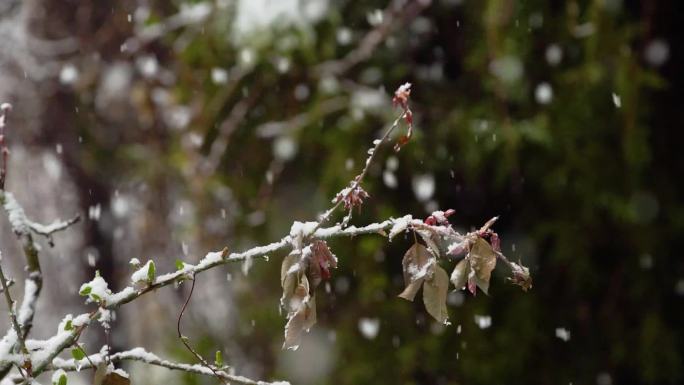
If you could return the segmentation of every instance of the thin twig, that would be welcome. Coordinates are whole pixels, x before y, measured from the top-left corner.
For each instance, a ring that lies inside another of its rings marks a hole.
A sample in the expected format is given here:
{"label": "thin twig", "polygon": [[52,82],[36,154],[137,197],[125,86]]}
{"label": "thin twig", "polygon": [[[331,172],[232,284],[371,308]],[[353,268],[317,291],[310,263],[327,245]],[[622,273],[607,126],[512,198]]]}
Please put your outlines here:
{"label": "thin twig", "polygon": [[361,172],[352,182],[346,195],[337,199],[336,203],[323,214],[320,218],[312,233],[319,229],[329,218],[336,209],[340,207],[344,200],[350,196],[360,185],[369,170],[379,148],[389,137],[392,132],[398,127],[399,123],[407,113],[403,111],[395,120],[391,126],[387,129],[382,138],[375,142],[375,144],[369,156],[366,160],[365,165]]}
{"label": "thin twig", "polygon": [[36,222],[28,221],[28,225],[31,230],[35,233],[49,238],[53,233],[65,230],[72,225],[76,223],[80,220],[80,215],[77,215],[72,218],[64,221],[57,220],[50,224],[46,225],[41,224]]}
{"label": "thin twig", "polygon": [[[11,297],[4,272],[0,264],[0,283],[2,286],[4,296],[9,308],[9,313],[12,325],[16,334],[21,352],[24,356],[24,361],[21,365],[17,365],[22,376],[25,376],[21,370],[22,364],[27,369],[27,373],[25,377],[31,378],[29,353],[26,347],[24,338],[21,327],[18,322],[17,319],[14,300]],[[0,254],[0,261],[1,259],[1,252]]]}
{"label": "thin twig", "polygon": [[177,329],[178,337],[186,348],[206,367],[224,384],[229,385],[229,383],[212,367],[208,363],[203,357],[190,346],[188,337],[182,335],[181,330],[181,320],[184,313],[191,299],[192,295],[194,291],[195,283],[195,276],[193,276],[191,280],[192,282],[190,292],[186,300],[183,305],[177,321]]}
{"label": "thin twig", "polygon": [[4,190],[5,183],[7,171],[7,162],[9,151],[7,145],[6,146],[5,129],[8,115],[12,108],[11,104],[7,103],[3,103],[0,107],[0,149],[2,161],[0,165],[0,190]]}
{"label": "thin twig", "polygon": [[87,354],[85,350],[78,341],[74,341],[73,345],[75,346],[83,352],[87,361],[88,361],[93,368],[97,367],[96,366]]}

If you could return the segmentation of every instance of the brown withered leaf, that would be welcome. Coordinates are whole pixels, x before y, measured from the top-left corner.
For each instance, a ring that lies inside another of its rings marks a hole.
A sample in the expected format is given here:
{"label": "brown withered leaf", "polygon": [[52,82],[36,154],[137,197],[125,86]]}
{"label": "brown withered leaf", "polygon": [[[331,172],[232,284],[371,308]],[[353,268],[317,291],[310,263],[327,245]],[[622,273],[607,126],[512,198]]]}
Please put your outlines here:
{"label": "brown withered leaf", "polygon": [[408,249],[403,258],[402,261],[403,272],[405,284],[408,284],[417,279],[421,278],[425,275],[424,268],[429,263],[432,258],[432,255],[428,249],[421,244],[416,242]]}
{"label": "brown withered leaf", "polygon": [[93,385],[102,385],[104,378],[107,373],[107,366],[105,362],[102,362],[98,364],[94,374]]}
{"label": "brown withered leaf", "polygon": [[467,282],[468,276],[470,272],[470,265],[468,260],[465,258],[457,263],[451,275],[450,280],[457,290],[463,289]]}
{"label": "brown withered leaf", "polygon": [[418,233],[426,244],[428,250],[435,258],[439,258],[441,252],[439,247],[440,239],[439,235],[435,234],[428,230],[417,230],[416,232]]}
{"label": "brown withered leaf", "polygon": [[120,375],[115,372],[111,372],[106,375],[103,380],[102,385],[130,385],[130,379],[126,377]]}
{"label": "brown withered leaf", "polygon": [[93,383],[95,385],[130,385],[130,379],[126,377],[122,376],[115,372],[109,372],[106,364],[103,362],[97,366],[94,376]]}
{"label": "brown withered leaf", "polygon": [[496,265],[497,257],[495,252],[487,241],[478,237],[474,243],[468,255],[469,262],[471,267],[475,273],[474,277],[476,285],[487,295],[491,276],[491,273]]}
{"label": "brown withered leaf", "polygon": [[409,301],[413,301],[422,284],[423,284],[424,278],[421,278],[408,284],[402,292],[398,296]]}
{"label": "brown withered leaf", "polygon": [[449,282],[449,278],[445,270],[439,266],[435,265],[434,268],[434,273],[430,279],[426,279],[423,285],[423,301],[427,311],[436,320],[441,323],[447,323],[448,315],[446,303]]}
{"label": "brown withered leaf", "polygon": [[283,289],[283,293],[280,300],[281,306],[289,312],[289,304],[297,286],[297,273],[288,273],[288,272],[292,266],[299,262],[300,255],[297,253],[291,253],[283,259],[281,267],[281,285]]}
{"label": "brown withered leaf", "polygon": [[315,296],[312,295],[309,299],[306,305],[305,314],[305,320],[303,328],[307,332],[314,326],[317,321],[316,306]]}
{"label": "brown withered leaf", "polygon": [[412,301],[420,288],[428,272],[427,266],[433,258],[433,257],[429,250],[423,245],[415,242],[414,244],[405,254],[402,261],[404,279],[406,287],[399,297]]}
{"label": "brown withered leaf", "polygon": [[298,285],[288,306],[289,310],[287,323],[284,330],[285,339],[282,349],[291,349],[296,350],[300,343],[303,332],[309,330],[316,321],[316,314],[314,298],[309,296],[309,286],[308,281],[304,275],[299,285]]}
{"label": "brown withered leaf", "polygon": [[281,285],[284,289],[285,285],[285,279],[289,270],[293,265],[299,261],[300,254],[298,253],[292,252],[285,257],[281,265]]}
{"label": "brown withered leaf", "polygon": [[296,350],[299,346],[304,328],[305,321],[306,315],[304,311],[298,311],[290,317],[285,327],[284,334],[285,339],[283,344],[282,349],[289,349]]}

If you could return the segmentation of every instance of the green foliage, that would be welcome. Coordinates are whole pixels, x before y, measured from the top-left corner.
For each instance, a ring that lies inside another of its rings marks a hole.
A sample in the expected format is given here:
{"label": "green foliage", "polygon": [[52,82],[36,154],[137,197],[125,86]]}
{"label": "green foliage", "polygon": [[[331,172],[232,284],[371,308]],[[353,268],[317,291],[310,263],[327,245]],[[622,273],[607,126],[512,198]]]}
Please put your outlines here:
{"label": "green foliage", "polygon": [[[677,109],[666,72],[675,65],[653,66],[644,59],[646,47],[663,32],[658,14],[677,14],[662,2],[647,6],[623,1],[575,1],[561,2],[492,0],[488,1],[435,1],[416,18],[408,17],[370,55],[342,73],[321,75],[319,64],[349,55],[369,31],[368,13],[388,5],[380,1],[329,2],[328,12],[316,22],[281,24],[236,42],[233,6],[216,10],[199,30],[176,31],[151,45],[163,68],[173,73],[173,82],[137,78],[131,116],[124,122],[131,131],[103,130],[98,115],[82,113],[74,118],[83,141],[76,164],[107,182],[145,181],[161,224],[168,220],[166,196],[193,203],[193,211],[173,230],[196,239],[206,250],[222,247],[228,239],[238,246],[270,243],[287,233],[293,220],[311,220],[328,207],[331,198],[359,172],[371,143],[398,113],[390,104],[391,91],[408,80],[413,83],[412,100],[416,129],[412,140],[397,153],[382,147],[364,185],[370,196],[351,220],[354,225],[407,214],[425,218],[434,208],[457,210],[451,221],[460,230],[498,214],[503,253],[531,268],[536,287],[526,294],[506,283],[493,267],[491,249],[477,247],[472,261],[440,261],[459,290],[466,285],[472,268],[476,285],[491,297],[446,293],[442,286],[416,307],[395,297],[405,288],[399,261],[414,241],[401,232],[389,244],[379,236],[329,242],[340,262],[331,279],[317,288],[316,323],[337,359],[324,377],[310,381],[318,384],[595,383],[598,375],[608,373],[615,383],[679,383],[684,376],[679,298],[673,291],[682,278],[681,250],[684,219],[678,173]],[[235,328],[227,331],[206,330],[204,353],[210,356],[216,347],[234,344],[270,378],[288,378],[291,374],[280,351],[285,322],[275,310],[284,287],[293,295],[302,281],[279,274],[281,256],[272,256],[271,263],[257,264],[249,277],[230,284],[237,290]],[[168,128],[162,121],[171,114],[150,101],[162,87],[170,102],[194,112],[187,128]],[[412,189],[416,177],[427,174],[435,179],[435,195],[419,202]],[[382,319],[378,337],[366,340],[357,328],[361,317]],[[178,10],[176,4],[151,6],[147,25],[164,19]],[[215,143],[226,143],[210,173],[201,170]],[[491,328],[479,330],[472,317],[487,314],[494,319]],[[91,108],[93,88],[78,95],[81,111]],[[229,74],[227,83],[212,82],[211,69],[224,68]],[[554,329],[563,326],[573,332],[567,343],[554,336]],[[529,273],[521,270],[512,281],[527,289]],[[452,325],[443,327],[431,317],[443,321],[444,302]],[[240,101],[248,105],[245,114],[230,118]],[[147,270],[149,282],[155,279],[154,263]],[[319,334],[304,335],[303,348]],[[425,283],[421,282],[410,290],[412,299]],[[650,268],[640,262],[648,256],[653,262]],[[217,213],[225,207],[228,219]]]}
{"label": "green foliage", "polygon": [[86,357],[86,353],[79,347],[76,347],[72,349],[71,352],[73,358],[78,361],[83,359]]}

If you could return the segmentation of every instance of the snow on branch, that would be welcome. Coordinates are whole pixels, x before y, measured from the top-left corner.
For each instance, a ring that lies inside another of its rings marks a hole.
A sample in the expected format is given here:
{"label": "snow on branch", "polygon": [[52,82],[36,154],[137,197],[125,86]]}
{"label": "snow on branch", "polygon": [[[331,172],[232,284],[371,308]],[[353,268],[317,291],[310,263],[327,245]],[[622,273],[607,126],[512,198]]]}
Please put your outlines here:
{"label": "snow on branch", "polygon": [[[215,373],[203,365],[179,363],[163,359],[141,347],[137,347],[126,351],[116,353],[107,357],[108,362],[137,361],[152,365],[168,368],[169,369],[210,376],[215,376],[216,372],[221,378],[234,384],[255,385],[287,385],[290,383],[281,381],[275,382],[270,382],[258,381],[230,373],[224,368],[214,367]],[[107,361],[101,352],[89,356],[80,360],[70,359],[66,360],[58,358],[54,359],[49,368],[51,370],[77,371],[91,368]]]}
{"label": "snow on branch", "polygon": [[12,193],[4,191],[0,191],[0,201],[8,215],[10,223],[15,234],[22,236],[32,232],[36,234],[50,238],[53,233],[66,229],[80,220],[79,214],[68,220],[63,221],[57,220],[50,224],[46,225],[32,221],[27,216],[23,208],[14,197]]}

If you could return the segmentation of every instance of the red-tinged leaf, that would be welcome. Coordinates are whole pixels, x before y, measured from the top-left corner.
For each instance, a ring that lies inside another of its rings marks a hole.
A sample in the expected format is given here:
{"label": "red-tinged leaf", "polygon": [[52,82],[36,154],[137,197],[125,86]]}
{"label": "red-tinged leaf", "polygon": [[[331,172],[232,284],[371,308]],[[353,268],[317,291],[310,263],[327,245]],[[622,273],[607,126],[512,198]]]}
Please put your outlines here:
{"label": "red-tinged leaf", "polygon": [[501,250],[500,245],[500,239],[497,233],[493,232],[492,232],[489,239],[492,249],[498,252],[502,251]]}
{"label": "red-tinged leaf", "polygon": [[477,291],[477,287],[475,279],[474,274],[470,277],[469,277],[467,285],[468,291],[474,296],[476,295]]}
{"label": "red-tinged leaf", "polygon": [[317,240],[311,245],[312,255],[308,270],[310,278],[311,276],[312,289],[318,286],[322,280],[326,280],[330,279],[331,275],[330,269],[337,267],[337,260],[330,250],[326,242],[321,240]]}
{"label": "red-tinged leaf", "polygon": [[396,152],[400,151],[402,147],[410,141],[410,137],[407,135],[403,135],[398,138],[396,143],[394,147],[395,152]]}
{"label": "red-tinged leaf", "polygon": [[413,123],[413,115],[411,111],[409,110],[407,110],[405,116],[405,120],[408,125],[412,125]]}
{"label": "red-tinged leaf", "polygon": [[449,278],[445,270],[439,266],[434,266],[434,273],[430,279],[426,279],[423,285],[423,301],[427,311],[434,319],[441,323],[445,324],[447,323],[448,315],[446,303],[449,282]]}

